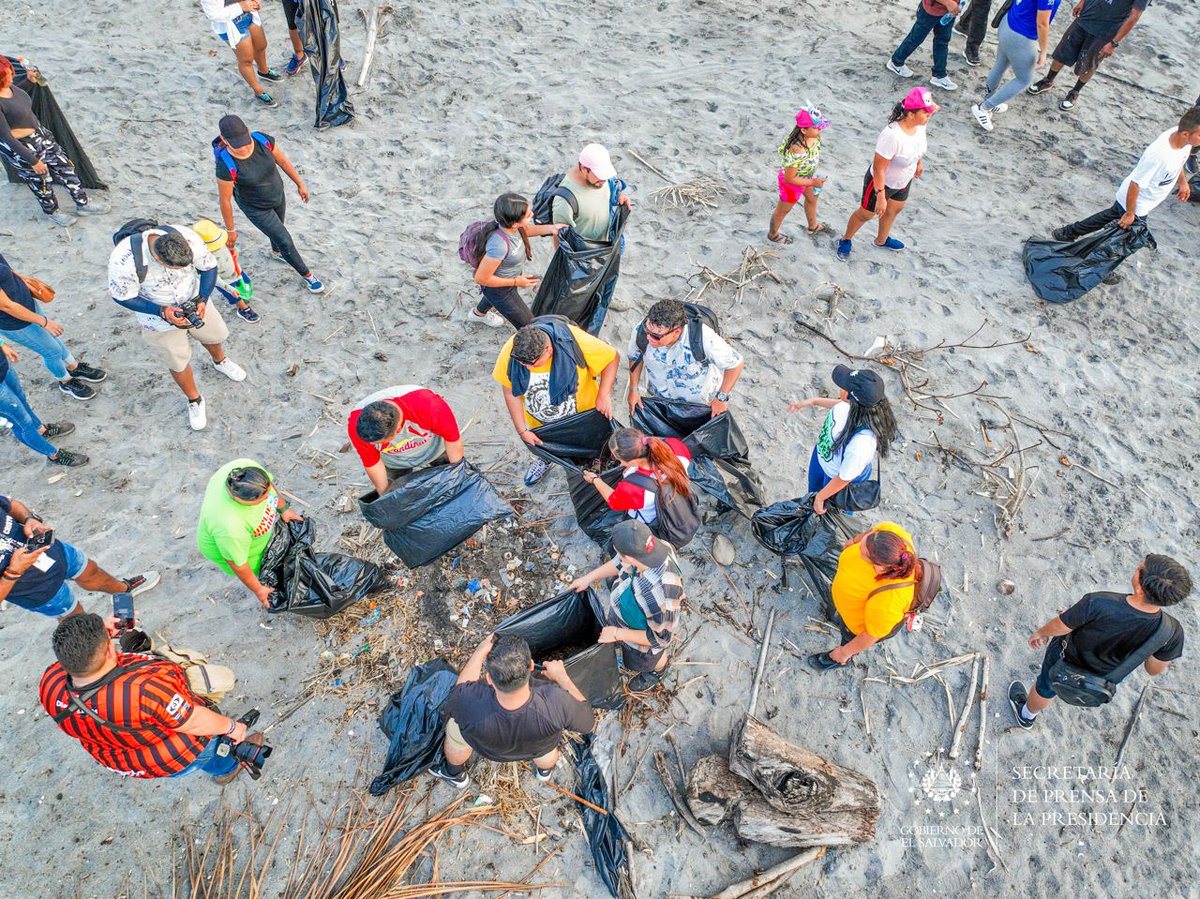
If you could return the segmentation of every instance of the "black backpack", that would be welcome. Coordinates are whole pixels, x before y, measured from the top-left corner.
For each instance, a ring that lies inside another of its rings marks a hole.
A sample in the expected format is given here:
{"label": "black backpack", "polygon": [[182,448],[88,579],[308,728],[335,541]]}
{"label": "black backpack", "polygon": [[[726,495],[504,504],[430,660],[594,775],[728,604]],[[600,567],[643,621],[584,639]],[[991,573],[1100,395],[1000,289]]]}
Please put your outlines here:
{"label": "black backpack", "polygon": [[147,268],[143,261],[141,247],[144,232],[153,229],[160,229],[170,233],[178,234],[179,232],[170,226],[160,226],[156,220],[140,218],[130,220],[121,225],[113,235],[113,243],[114,247],[126,238],[131,238],[131,248],[133,252],[133,259],[139,283],[143,283],[147,272]]}
{"label": "black backpack", "polygon": [[564,174],[556,174],[546,178],[535,194],[531,205],[534,222],[538,224],[550,224],[552,220],[552,205],[555,197],[560,197],[567,201],[571,208],[574,216],[578,216],[579,210],[578,201],[574,193],[568,188],[561,186],[564,178]]}
{"label": "black backpack", "polygon": [[678,549],[682,549],[692,540],[702,523],[699,505],[695,492],[685,496],[678,493],[670,483],[662,484],[653,477],[635,472],[624,479],[655,494],[657,517],[651,529],[654,534]]}
{"label": "black backpack", "polygon": [[[720,330],[718,316],[712,308],[684,301],[683,305],[687,314],[687,337],[694,359],[701,363],[706,363],[708,359],[703,347],[703,328],[705,324],[720,336]],[[646,335],[645,319],[636,328],[635,335],[637,354],[629,359],[630,370],[636,367],[641,361],[648,346],[648,339]]]}

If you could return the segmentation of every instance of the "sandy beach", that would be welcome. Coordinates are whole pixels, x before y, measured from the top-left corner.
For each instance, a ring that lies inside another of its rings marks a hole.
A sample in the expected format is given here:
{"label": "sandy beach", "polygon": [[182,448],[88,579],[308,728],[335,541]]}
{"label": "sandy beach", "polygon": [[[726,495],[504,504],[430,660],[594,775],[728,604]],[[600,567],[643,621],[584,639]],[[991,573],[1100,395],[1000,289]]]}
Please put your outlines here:
{"label": "sandy beach", "polygon": [[[1189,653],[1156,683],[1114,779],[1110,770],[1147,675],[1134,674],[1104,709],[1052,708],[1032,732],[1010,733],[1009,680],[1029,681],[1042,657],[1025,643],[1032,630],[1092,589],[1122,590],[1145,552],[1168,553],[1197,571],[1197,316],[1193,283],[1200,206],[1167,201],[1149,219],[1159,245],[1121,268],[1122,279],[1064,307],[1036,299],[1021,270],[1022,241],[1105,207],[1145,145],[1173,124],[1195,96],[1197,7],[1182,0],[1157,1],[1069,113],[1052,97],[1020,96],[986,135],[969,116],[996,48],[989,30],[981,68],[968,69],[955,36],[949,71],[961,89],[937,96],[924,173],[893,233],[910,246],[902,255],[873,250],[866,225],[849,265],[836,260],[831,237],[806,238],[800,209],[784,223],[791,247],[767,242],[779,145],[800,103],[811,99],[833,122],[825,136],[820,217],[838,233],[860,197],[862,176],[890,108],[911,86],[883,68],[913,20],[911,2],[752,5],[714,0],[396,4],[350,126],[317,133],[307,73],[278,86],[280,109],[258,107],[195,3],[70,4],[57,0],[0,9],[7,47],[40,67],[110,190],[111,212],[63,230],[45,221],[25,186],[0,184],[0,249],[15,269],[53,284],[68,346],[111,374],[92,403],[70,401],[28,351],[16,369],[41,417],[77,423],[64,447],[88,452],[92,465],[63,474],[3,435],[4,492],[32,505],[67,539],[117,575],[159,568],[163,584],[138,600],[145,626],[239,673],[226,710],[263,709],[275,747],[262,781],[125,780],[99,768],[41,712],[36,695],[54,623],[8,605],[0,615],[0,716],[7,722],[0,790],[0,843],[7,845],[0,899],[170,896],[185,823],[202,837],[217,808],[332,807],[338,792],[378,774],[387,748],[377,709],[435,639],[456,662],[473,647],[448,619],[467,577],[498,579],[503,555],[475,547],[414,573],[401,570],[356,510],[368,480],[346,443],[345,416],[358,399],[389,384],[420,383],[444,394],[465,429],[466,454],[532,524],[484,537],[537,558],[523,602],[603,560],[577,527],[558,471],[530,490],[520,483],[528,458],[509,424],[490,368],[507,333],[463,322],[477,291],[456,253],[458,234],[507,190],[529,195],[591,140],[606,144],[635,201],[615,304],[600,335],[621,349],[650,303],[698,290],[700,267],[735,273],[752,246],[774,272],[739,290],[716,284],[703,295],[748,363],[732,404],[771,502],[802,495],[818,413],[785,414],[786,401],[829,392],[837,348],[863,355],[879,336],[906,352],[920,406],[905,397],[897,366],[881,366],[901,430],[883,470],[884,503],[861,521],[897,520],[913,532],[918,550],[942,565],[950,598],[938,600],[922,632],[883,643],[846,671],[817,675],[803,659],[834,645],[807,590],[777,592],[779,565],[735,514],[717,519],[683,552],[691,641],[665,681],[675,695],[623,734],[614,712],[601,725],[600,755],[617,758],[618,816],[647,851],[631,853],[638,897],[708,896],[791,852],[738,842],[727,824],[700,837],[682,827],[649,761],[669,727],[686,764],[727,749],[730,729],[744,713],[767,609],[778,613],[758,710],[782,736],[877,781],[884,800],[874,843],[829,851],[777,896],[1200,896],[1190,872],[1200,821],[1189,811],[1200,683]],[[252,327],[229,316],[228,353],[250,376],[235,385],[192,357],[210,416],[206,432],[189,431],[182,398],[106,290],[111,232],[133,216],[180,224],[218,214],[210,142],[227,111],[277,138],[313,194],[305,208],[288,185],[288,227],[328,292],[312,297],[247,223],[239,245],[263,321]],[[207,476],[238,455],[258,458],[316,522],[321,545],[389,561],[404,584],[380,599],[381,620],[361,623],[358,607],[329,625],[264,614],[252,595],[197,554],[194,529]],[[562,849],[533,876],[551,898],[603,896],[571,801],[534,793],[551,837],[534,845],[474,826],[439,843],[439,878],[519,880],[551,849]],[[975,724],[957,761],[943,757],[967,690],[967,664],[912,687],[865,681],[973,651],[990,656],[991,690],[981,768],[975,771]],[[703,175],[725,183],[715,207],[670,208],[651,201],[653,191]],[[1011,450],[992,470],[1026,485],[1027,495],[1007,523],[980,467]],[[342,6],[342,51],[357,82],[366,28],[351,5]],[[286,827],[263,896],[282,896],[299,831]],[[288,40],[280,8],[263,4],[271,64],[281,68]],[[732,539],[738,555],[725,578],[708,553],[717,532]],[[946,802],[931,799],[929,774],[959,785]],[[931,63],[928,43],[908,61],[923,84]],[[1174,612],[1189,631],[1199,622],[1188,602]],[[521,836],[536,832],[528,816],[504,826]],[[536,245],[533,273],[550,261],[550,247]],[[439,783],[434,808],[454,794]],[[1065,2],[1052,41],[1070,20]]]}

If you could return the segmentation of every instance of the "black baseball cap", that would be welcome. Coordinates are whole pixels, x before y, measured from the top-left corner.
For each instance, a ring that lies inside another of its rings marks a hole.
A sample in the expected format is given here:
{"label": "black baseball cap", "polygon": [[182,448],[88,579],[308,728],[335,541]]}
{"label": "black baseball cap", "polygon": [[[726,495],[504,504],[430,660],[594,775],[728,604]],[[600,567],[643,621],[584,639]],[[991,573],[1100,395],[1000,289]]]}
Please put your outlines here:
{"label": "black baseball cap", "polygon": [[630,557],[649,568],[657,568],[667,560],[669,553],[669,544],[656,538],[643,522],[633,519],[626,519],[615,526],[611,532],[611,540],[614,551],[623,556]]}
{"label": "black baseball cap", "polygon": [[844,365],[838,365],[833,370],[832,379],[837,386],[847,391],[850,398],[859,405],[866,407],[874,406],[885,398],[885,387],[882,379],[876,372],[866,369],[851,369]]}
{"label": "black baseball cap", "polygon": [[219,132],[226,144],[233,148],[239,148],[249,145],[252,140],[250,132],[247,126],[241,118],[235,115],[224,115],[219,122]]}

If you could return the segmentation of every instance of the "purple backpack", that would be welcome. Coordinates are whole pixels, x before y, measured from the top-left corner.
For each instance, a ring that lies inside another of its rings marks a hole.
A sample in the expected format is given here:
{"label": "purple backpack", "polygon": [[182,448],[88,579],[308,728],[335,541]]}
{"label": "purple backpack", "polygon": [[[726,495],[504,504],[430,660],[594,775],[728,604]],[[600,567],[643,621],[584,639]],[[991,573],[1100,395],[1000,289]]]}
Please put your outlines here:
{"label": "purple backpack", "polygon": [[[458,252],[459,258],[474,272],[482,260],[482,253],[477,249],[480,244],[480,235],[485,227],[495,224],[492,219],[473,222],[462,232],[459,239]],[[511,242],[503,229],[497,228],[496,232],[500,234],[511,252]]]}

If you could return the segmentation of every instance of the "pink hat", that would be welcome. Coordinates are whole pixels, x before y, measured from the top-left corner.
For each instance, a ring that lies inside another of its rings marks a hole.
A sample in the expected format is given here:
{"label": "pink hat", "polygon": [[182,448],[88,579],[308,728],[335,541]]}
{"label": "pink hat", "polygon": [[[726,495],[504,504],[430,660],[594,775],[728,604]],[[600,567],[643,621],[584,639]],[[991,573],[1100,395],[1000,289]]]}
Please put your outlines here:
{"label": "pink hat", "polygon": [[608,180],[616,177],[616,172],[608,152],[605,147],[597,143],[593,143],[584,147],[579,158],[579,165],[592,171],[595,176],[603,180]]}
{"label": "pink hat", "polygon": [[931,93],[927,87],[921,86],[913,89],[908,93],[902,102],[903,108],[911,111],[922,110],[931,113],[937,112],[940,108],[934,101]]}
{"label": "pink hat", "polygon": [[809,106],[810,107],[801,108],[796,115],[796,123],[799,128],[816,128],[820,130],[826,129],[830,124],[828,120],[824,118],[821,112],[817,107]]}

